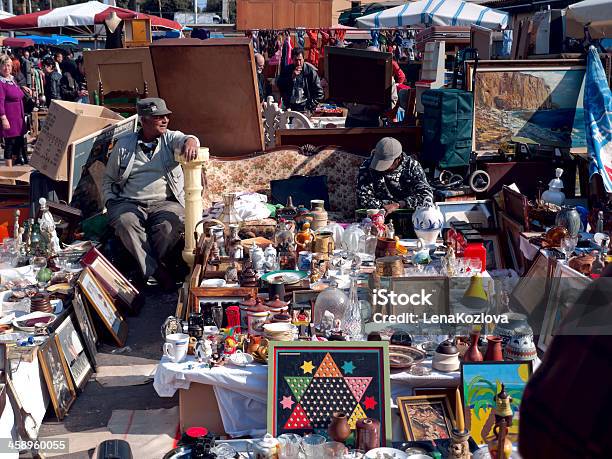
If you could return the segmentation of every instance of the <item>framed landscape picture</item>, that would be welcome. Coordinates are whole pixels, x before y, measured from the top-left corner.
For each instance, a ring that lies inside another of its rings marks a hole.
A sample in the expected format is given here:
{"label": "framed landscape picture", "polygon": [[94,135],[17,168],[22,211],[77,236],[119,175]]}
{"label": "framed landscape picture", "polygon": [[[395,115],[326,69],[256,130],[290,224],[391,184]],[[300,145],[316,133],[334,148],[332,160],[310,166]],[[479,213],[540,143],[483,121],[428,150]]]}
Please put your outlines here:
{"label": "framed landscape picture", "polygon": [[268,354],[268,430],[274,437],[287,432],[300,435],[327,430],[332,412],[346,412],[350,428],[354,430],[358,420],[366,418],[377,419],[380,423],[381,444],[390,443],[392,432],[390,413],[390,388],[388,342],[271,342]]}
{"label": "framed landscape picture", "polygon": [[[474,123],[473,150],[478,152],[497,151],[500,144],[517,138],[552,147],[569,148],[582,148],[586,146],[583,99],[585,67],[584,62],[579,60],[537,61],[503,61],[479,61],[473,81],[474,103]],[[468,73],[472,73],[475,66],[471,65]]]}
{"label": "framed landscape picture", "polygon": [[402,421],[406,441],[425,441],[441,439],[450,439],[451,432],[454,424],[454,421],[448,397],[445,395],[421,395],[417,396],[397,397],[397,403]]}
{"label": "framed landscape picture", "polygon": [[128,331],[127,324],[115,307],[112,300],[97,279],[89,269],[85,268],[80,277],[78,283],[93,309],[99,317],[117,345],[122,347],[125,343]]}
{"label": "framed landscape picture", "polygon": [[83,342],[76,330],[73,321],[72,316],[68,316],[55,330],[55,337],[59,350],[67,365],[74,381],[75,386],[80,389],[85,385],[93,371],[92,367],[88,359]]}
{"label": "framed landscape picture", "polygon": [[65,361],[62,357],[59,348],[58,342],[53,335],[38,348],[38,355],[39,361],[57,419],[61,421],[65,416],[76,398],[76,394],[69,371],[69,369]]}
{"label": "framed landscape picture", "polygon": [[466,419],[466,427],[474,441],[478,444],[486,443],[486,439],[491,435],[495,421],[493,409],[495,405],[494,398],[500,391],[502,383],[511,398],[511,404],[514,415],[512,426],[509,427],[509,436],[511,441],[516,442],[518,438],[518,411],[522,398],[523,391],[532,373],[532,361],[510,361],[486,362],[462,362],[461,367],[461,386],[463,394],[463,402]]}

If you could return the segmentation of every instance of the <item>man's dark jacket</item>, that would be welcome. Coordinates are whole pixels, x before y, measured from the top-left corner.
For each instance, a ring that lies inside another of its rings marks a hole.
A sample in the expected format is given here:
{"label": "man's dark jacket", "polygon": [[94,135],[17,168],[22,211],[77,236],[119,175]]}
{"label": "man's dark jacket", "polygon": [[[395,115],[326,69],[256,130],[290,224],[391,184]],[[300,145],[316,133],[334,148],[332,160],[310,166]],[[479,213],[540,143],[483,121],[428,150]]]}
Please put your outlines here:
{"label": "man's dark jacket", "polygon": [[284,107],[299,111],[309,110],[312,111],[316,108],[317,104],[323,100],[324,96],[323,90],[317,70],[312,64],[305,62],[303,66],[304,95],[306,100],[305,106],[301,107],[297,106],[292,106],[291,99],[294,81],[292,76],[295,68],[295,64],[287,65],[277,79],[277,85],[280,91]]}

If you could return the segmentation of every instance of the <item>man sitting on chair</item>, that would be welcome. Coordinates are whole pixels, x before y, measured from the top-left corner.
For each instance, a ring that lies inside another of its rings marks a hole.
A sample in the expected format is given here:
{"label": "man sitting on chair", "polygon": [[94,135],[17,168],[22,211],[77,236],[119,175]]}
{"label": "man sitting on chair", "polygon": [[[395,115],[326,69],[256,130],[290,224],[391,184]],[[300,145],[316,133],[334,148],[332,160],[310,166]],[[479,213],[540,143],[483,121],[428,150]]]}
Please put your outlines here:
{"label": "man sitting on chair", "polygon": [[163,98],[147,98],[137,102],[137,111],[140,118],[141,128],[138,132],[118,138],[107,164],[103,185],[103,201],[107,209],[109,222],[118,237],[137,262],[145,283],[155,278],[166,291],[175,287],[174,281],[163,261],[179,241],[184,230],[184,175],[181,167],[174,157],[175,151],[179,151],[189,161],[197,157],[199,141],[196,137],[167,129],[170,113]]}

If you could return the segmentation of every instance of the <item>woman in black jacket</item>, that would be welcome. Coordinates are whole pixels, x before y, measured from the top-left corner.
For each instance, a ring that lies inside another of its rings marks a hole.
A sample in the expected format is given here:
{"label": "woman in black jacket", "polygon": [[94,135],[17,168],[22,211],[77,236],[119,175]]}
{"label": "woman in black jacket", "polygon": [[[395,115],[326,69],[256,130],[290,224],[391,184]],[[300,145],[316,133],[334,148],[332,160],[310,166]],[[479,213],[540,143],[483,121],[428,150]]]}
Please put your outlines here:
{"label": "woman in black jacket", "polygon": [[45,97],[46,101],[46,105],[49,106],[52,100],[57,99],[61,99],[61,92],[60,83],[62,78],[61,74],[57,72],[55,63],[52,58],[47,58],[44,62],[45,81],[44,86]]}

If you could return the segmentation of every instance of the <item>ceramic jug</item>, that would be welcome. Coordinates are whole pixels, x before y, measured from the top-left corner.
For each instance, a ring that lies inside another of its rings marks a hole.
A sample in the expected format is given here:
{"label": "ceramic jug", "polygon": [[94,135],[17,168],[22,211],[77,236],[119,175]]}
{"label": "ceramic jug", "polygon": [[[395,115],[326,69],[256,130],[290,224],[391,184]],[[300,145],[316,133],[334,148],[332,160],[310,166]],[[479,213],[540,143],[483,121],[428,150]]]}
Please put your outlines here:
{"label": "ceramic jug", "polygon": [[331,232],[323,231],[319,231],[315,233],[314,240],[312,244],[312,251],[315,253],[320,253],[326,255],[332,254],[334,249],[334,243],[333,236]]}
{"label": "ceramic jug", "polygon": [[483,357],[478,347],[478,344],[480,335],[480,331],[473,331],[470,335],[471,342],[466,352],[463,357],[463,362],[478,362],[483,361]]}
{"label": "ceramic jug", "polygon": [[486,352],[484,358],[485,361],[504,361],[502,350],[502,338],[490,336],[486,338],[488,343]]}
{"label": "ceramic jug", "polygon": [[261,440],[254,440],[253,443],[248,443],[247,449],[250,456],[255,459],[278,459],[279,442],[270,434],[266,434]]}
{"label": "ceramic jug", "polygon": [[412,217],[413,226],[417,237],[424,240],[426,244],[435,244],[436,241],[444,224],[444,217],[438,206],[429,197],[426,201],[424,206],[417,208]]}
{"label": "ceramic jug", "polygon": [[312,223],[312,230],[316,231],[328,225],[328,214],[324,207],[324,200],[311,200],[311,214],[313,218]]}
{"label": "ceramic jug", "polygon": [[333,412],[331,416],[331,421],[328,427],[328,434],[331,439],[335,441],[343,443],[351,434],[351,429],[348,422],[348,417],[346,413],[342,412]]}
{"label": "ceramic jug", "polygon": [[272,271],[278,269],[277,264],[277,252],[271,243],[264,251],[264,268],[268,271]]}
{"label": "ceramic jug", "polygon": [[249,252],[250,259],[252,263],[253,267],[256,271],[262,271],[264,267],[265,257],[263,250],[253,242],[252,246]]}

